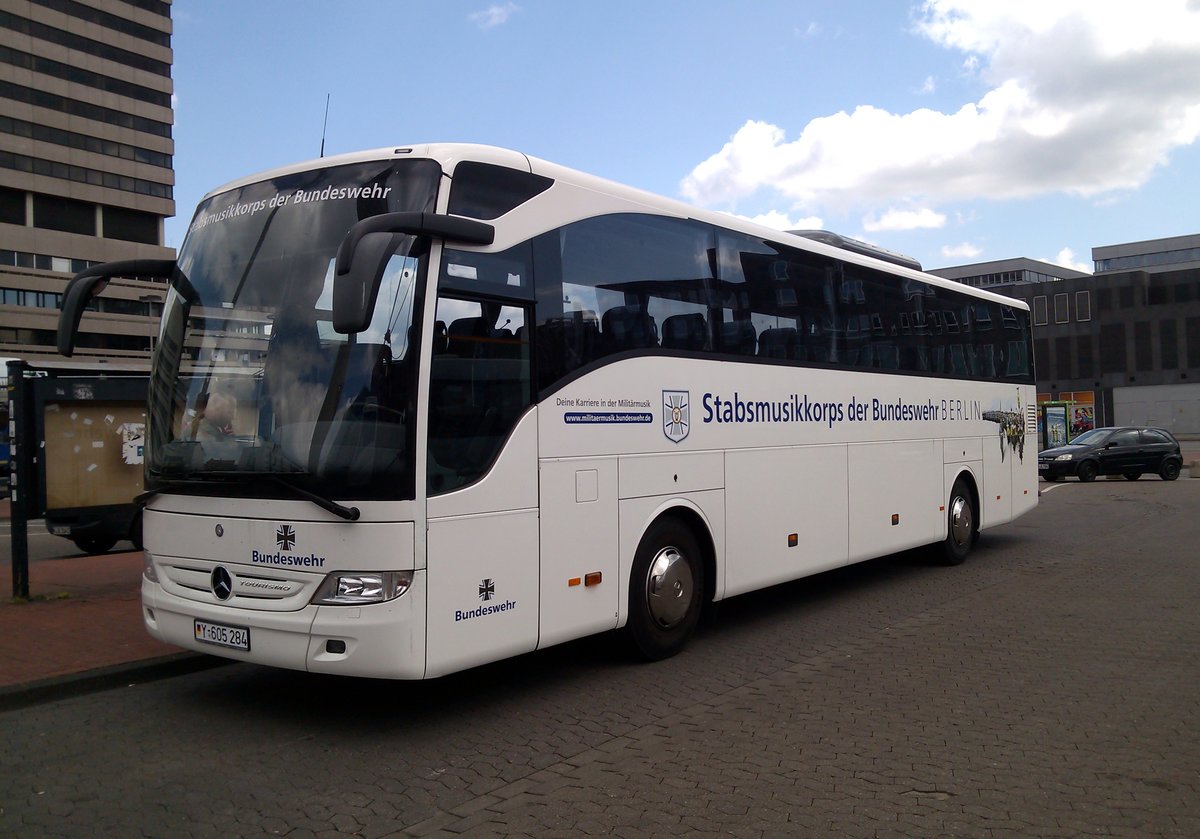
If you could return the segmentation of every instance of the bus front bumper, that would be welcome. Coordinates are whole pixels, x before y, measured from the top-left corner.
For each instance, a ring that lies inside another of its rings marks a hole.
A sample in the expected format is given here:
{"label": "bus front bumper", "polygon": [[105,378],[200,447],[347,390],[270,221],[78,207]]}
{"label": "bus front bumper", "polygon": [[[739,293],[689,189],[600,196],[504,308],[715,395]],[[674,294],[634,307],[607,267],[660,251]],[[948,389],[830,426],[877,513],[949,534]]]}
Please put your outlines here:
{"label": "bus front bumper", "polygon": [[[398,679],[422,679],[425,671],[425,572],[417,571],[411,586],[402,596],[388,602],[361,606],[307,606],[297,611],[277,612],[246,609],[188,599],[167,592],[159,583],[142,578],[143,619],[149,634],[158,639],[181,648],[241,661],[297,670],[353,676]],[[200,640],[199,635],[207,635],[211,640]]]}

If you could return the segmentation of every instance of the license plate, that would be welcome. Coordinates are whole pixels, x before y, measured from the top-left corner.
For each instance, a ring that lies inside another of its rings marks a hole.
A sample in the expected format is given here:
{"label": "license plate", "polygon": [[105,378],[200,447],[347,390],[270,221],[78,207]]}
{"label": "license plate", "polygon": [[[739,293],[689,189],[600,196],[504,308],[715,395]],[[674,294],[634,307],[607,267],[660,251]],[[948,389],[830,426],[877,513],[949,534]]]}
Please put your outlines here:
{"label": "license plate", "polygon": [[250,633],[248,628],[226,625],[203,621],[196,619],[194,623],[194,634],[195,640],[214,645],[246,651],[250,651]]}
{"label": "license plate", "polygon": [[1038,466],[1039,471],[1044,471],[1049,469],[1049,464],[1045,463],[1039,463]]}
{"label": "license plate", "polygon": [[69,536],[71,531],[70,526],[51,526],[49,529],[53,535],[65,536]]}

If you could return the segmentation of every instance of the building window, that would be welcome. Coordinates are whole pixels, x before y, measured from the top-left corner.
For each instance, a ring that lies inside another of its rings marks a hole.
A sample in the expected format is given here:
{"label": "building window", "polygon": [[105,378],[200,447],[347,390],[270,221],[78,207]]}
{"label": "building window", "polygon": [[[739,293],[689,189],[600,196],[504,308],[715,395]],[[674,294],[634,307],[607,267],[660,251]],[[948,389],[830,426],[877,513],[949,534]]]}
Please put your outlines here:
{"label": "building window", "polygon": [[159,244],[158,237],[159,224],[158,217],[152,214],[115,207],[105,206],[103,210],[103,234],[105,238],[155,245]]}
{"label": "building window", "polygon": [[18,171],[146,195],[170,200],[173,196],[172,186],[148,180],[117,175],[118,174],[8,152],[0,151],[0,168],[12,169]]}
{"label": "building window", "polygon": [[35,194],[33,202],[34,216],[34,228],[53,230],[94,236],[96,232],[95,217],[95,205],[70,199]]}
{"label": "building window", "polygon": [[1102,324],[1100,334],[1100,345],[1101,367],[1104,372],[1123,372],[1126,368],[1125,326],[1122,322],[1114,324]]}
{"label": "building window", "polygon": [[26,200],[24,192],[0,187],[0,222],[23,226],[26,222]]}
{"label": "building window", "polygon": [[1151,345],[1151,324],[1147,321],[1134,323],[1134,342],[1136,371],[1141,372],[1149,372],[1153,370],[1153,363]]}
{"label": "building window", "polygon": [[1055,355],[1054,368],[1056,372],[1056,378],[1075,378],[1071,355],[1071,346],[1072,342],[1070,336],[1061,336],[1054,339],[1054,349]]}
{"label": "building window", "polygon": [[1069,295],[1065,293],[1054,294],[1055,323],[1067,323],[1069,318]]}
{"label": "building window", "polygon": [[1163,318],[1159,323],[1161,358],[1161,367],[1165,370],[1178,369],[1178,349],[1176,321]]}
{"label": "building window", "polygon": [[1188,317],[1185,323],[1185,335],[1187,359],[1187,367],[1192,368],[1200,367],[1200,317]]}
{"label": "building window", "polygon": [[1075,295],[1076,317],[1077,321],[1091,321],[1090,306],[1090,292],[1086,290],[1082,291],[1077,291]]}
{"label": "building window", "polygon": [[1078,377],[1085,379],[1092,378],[1096,375],[1092,344],[1092,334],[1076,335],[1076,358],[1078,366]]}
{"label": "building window", "polygon": [[1033,300],[1033,315],[1034,325],[1046,325],[1048,322],[1047,309],[1047,300],[1046,296],[1035,296]]}

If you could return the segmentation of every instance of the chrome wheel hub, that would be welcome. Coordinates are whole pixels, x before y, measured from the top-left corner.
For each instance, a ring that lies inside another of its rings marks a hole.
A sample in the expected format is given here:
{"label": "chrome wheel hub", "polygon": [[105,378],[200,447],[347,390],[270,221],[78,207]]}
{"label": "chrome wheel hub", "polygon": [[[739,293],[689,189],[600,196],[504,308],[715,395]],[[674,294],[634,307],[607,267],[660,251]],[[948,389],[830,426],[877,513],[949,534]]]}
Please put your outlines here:
{"label": "chrome wheel hub", "polygon": [[646,583],[646,595],[649,612],[654,621],[662,628],[669,629],[679,624],[686,617],[692,598],[694,582],[691,568],[685,556],[676,547],[664,547],[656,555],[650,565]]}
{"label": "chrome wheel hub", "polygon": [[967,500],[961,496],[957,496],[952,500],[950,512],[950,534],[955,544],[966,547],[970,543],[973,528],[971,507]]}

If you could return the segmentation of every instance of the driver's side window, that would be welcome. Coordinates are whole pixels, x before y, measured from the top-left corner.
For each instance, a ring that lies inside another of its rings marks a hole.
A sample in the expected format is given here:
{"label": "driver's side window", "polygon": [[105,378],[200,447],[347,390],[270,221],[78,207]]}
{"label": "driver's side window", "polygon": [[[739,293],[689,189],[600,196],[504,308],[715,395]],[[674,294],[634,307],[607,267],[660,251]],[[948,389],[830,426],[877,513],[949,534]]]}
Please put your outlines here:
{"label": "driver's side window", "polygon": [[429,394],[428,493],[433,496],[465,486],[481,477],[494,460],[513,427],[531,403],[530,353],[527,325],[529,312],[525,305],[443,295],[439,297],[433,339]]}
{"label": "driver's side window", "polygon": [[1128,430],[1114,433],[1107,443],[1112,447],[1126,447],[1136,445],[1139,443],[1137,430]]}

